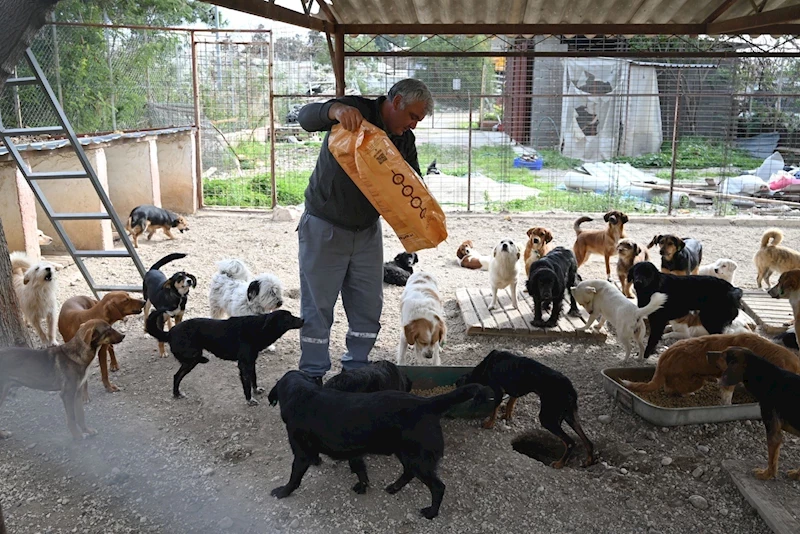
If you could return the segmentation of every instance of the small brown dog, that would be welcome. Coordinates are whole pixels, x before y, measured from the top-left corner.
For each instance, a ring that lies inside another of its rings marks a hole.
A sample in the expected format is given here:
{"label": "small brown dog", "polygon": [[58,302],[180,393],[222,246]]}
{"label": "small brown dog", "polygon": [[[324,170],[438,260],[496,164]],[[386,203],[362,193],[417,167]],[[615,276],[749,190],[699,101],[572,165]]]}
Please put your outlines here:
{"label": "small brown dog", "polygon": [[[69,342],[43,350],[32,349],[24,347],[10,347],[0,349],[0,406],[11,388],[20,386],[45,391],[59,391],[65,408],[68,427],[75,441],[83,439],[84,434],[93,435],[98,433],[85,424],[83,403],[79,397],[79,392],[87,378],[90,365],[101,345],[120,343],[125,336],[111,327],[108,323],[98,319],[93,319],[83,324]],[[12,434],[0,430],[0,439],[7,439]]]}
{"label": "small brown dog", "polygon": [[184,217],[165,209],[151,205],[141,205],[134,208],[131,212],[126,224],[126,228],[130,233],[134,246],[138,248],[138,237],[146,232],[149,241],[158,229],[161,229],[170,240],[174,239],[170,229],[177,229],[182,233],[189,229],[188,224]]}
{"label": "small brown dog", "polygon": [[[62,305],[58,320],[58,329],[65,342],[71,340],[82,324],[91,319],[101,319],[111,325],[127,316],[141,313],[145,304],[144,300],[134,298],[122,291],[108,292],[100,301],[87,296],[78,296],[70,298]],[[110,355],[110,371],[117,371],[119,367],[112,344],[101,345],[98,355],[102,381],[107,391],[112,392],[118,391],[117,387],[110,382],[108,374],[108,359]],[[88,386],[84,383],[83,392],[84,401],[88,400]]]}
{"label": "small brown dog", "polygon": [[576,240],[573,250],[579,267],[586,262],[592,253],[604,255],[607,276],[607,280],[611,282],[610,258],[615,252],[619,240],[625,237],[624,226],[629,220],[627,215],[619,211],[610,211],[604,215],[604,220],[609,224],[605,230],[583,230],[579,227],[582,223],[592,221],[589,217],[582,217],[576,220],[573,226],[576,233]]}
{"label": "small brown dog", "polygon": [[[718,379],[725,370],[725,365],[711,365],[706,354],[710,351],[722,351],[732,346],[744,347],[752,350],[779,367],[795,373],[800,373],[800,358],[790,350],[753,333],[725,334],[710,335],[678,341],[672,345],[659,357],[653,377],[649,382],[633,382],[622,380],[623,384],[634,393],[659,391],[662,387],[665,393],[684,396],[701,389],[707,381]],[[729,405],[733,397],[734,386],[720,387],[722,404]]]}
{"label": "small brown dog", "polygon": [[553,241],[553,234],[549,229],[542,227],[534,227],[527,230],[528,239],[523,256],[524,260],[526,277],[529,275],[530,265],[549,252],[552,247],[547,245]]}
{"label": "small brown dog", "polygon": [[783,239],[783,234],[781,230],[777,229],[769,229],[763,235],[761,241],[761,246],[753,258],[757,271],[757,284],[760,289],[762,286],[762,280],[766,282],[768,288],[771,285],[770,278],[773,273],[778,274],[791,270],[800,269],[800,253],[787,247],[780,245]]}
{"label": "small brown dog", "polygon": [[629,298],[633,298],[631,291],[632,283],[627,281],[627,273],[634,264],[644,261],[649,261],[649,254],[646,248],[642,247],[632,239],[625,238],[620,240],[617,246],[618,259],[616,268],[623,294]]}
{"label": "small brown dog", "polygon": [[476,270],[488,270],[491,259],[489,256],[483,256],[474,252],[473,247],[473,242],[470,240],[466,240],[461,244],[457,250],[457,256],[459,260],[459,265],[464,268]]}
{"label": "small brown dog", "polygon": [[[794,317],[794,325],[800,324],[800,270],[795,269],[784,272],[780,276],[777,284],[768,290],[768,294],[773,298],[782,299],[780,298],[788,299],[792,308]],[[800,338],[795,327],[795,337],[800,347]]]}

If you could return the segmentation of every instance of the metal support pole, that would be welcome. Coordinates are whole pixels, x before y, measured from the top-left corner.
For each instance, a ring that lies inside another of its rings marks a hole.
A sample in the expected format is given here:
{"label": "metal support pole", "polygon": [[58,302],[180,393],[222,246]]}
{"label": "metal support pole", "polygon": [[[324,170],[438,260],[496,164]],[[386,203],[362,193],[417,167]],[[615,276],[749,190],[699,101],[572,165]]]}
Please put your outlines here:
{"label": "metal support pole", "polygon": [[345,92],[345,58],[344,33],[341,28],[337,28],[335,32],[335,44],[334,71],[336,79],[336,96],[339,97],[344,96]]}
{"label": "metal support pole", "polygon": [[194,124],[196,131],[195,139],[196,149],[196,161],[197,199],[198,207],[203,208],[202,154],[201,149],[202,145],[201,140],[202,136],[201,117],[199,91],[199,76],[196,35],[194,31],[190,31],[191,47],[192,75],[192,88],[194,119]]}
{"label": "metal support pole", "polygon": [[679,113],[681,74],[681,69],[678,69],[678,73],[674,112],[672,139],[672,153],[671,170],[668,205],[668,215],[672,215],[673,201],[673,195],[675,176],[678,144],[677,137],[678,133]]}
{"label": "metal support pole", "polygon": [[472,127],[473,118],[471,100],[471,94],[468,93],[469,122],[468,129],[468,158],[467,191],[467,211],[471,211],[471,183],[472,161]]}
{"label": "metal support pole", "polygon": [[268,68],[269,92],[269,105],[270,127],[269,131],[270,147],[270,160],[271,190],[272,196],[271,200],[273,210],[277,205],[277,184],[275,170],[275,159],[276,155],[275,146],[276,141],[274,95],[274,84],[273,63],[274,59],[273,48],[273,35],[270,31],[269,57]]}

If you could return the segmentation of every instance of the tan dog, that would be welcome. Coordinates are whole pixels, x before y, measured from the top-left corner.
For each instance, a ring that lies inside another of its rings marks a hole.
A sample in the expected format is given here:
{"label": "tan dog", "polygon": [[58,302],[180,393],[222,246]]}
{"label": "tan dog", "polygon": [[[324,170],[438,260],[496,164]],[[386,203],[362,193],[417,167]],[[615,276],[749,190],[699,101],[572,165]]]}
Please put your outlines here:
{"label": "tan dog", "polygon": [[489,256],[483,256],[474,252],[473,247],[473,242],[470,240],[466,240],[461,244],[457,250],[457,256],[459,260],[459,265],[464,268],[476,270],[488,270],[491,259]]}
{"label": "tan dog", "polygon": [[576,241],[573,250],[579,267],[586,262],[592,253],[604,255],[607,276],[607,280],[611,282],[610,258],[615,252],[619,240],[625,237],[624,226],[629,220],[627,215],[619,211],[609,211],[604,216],[604,220],[609,224],[605,230],[582,230],[580,227],[582,223],[592,221],[590,217],[582,217],[576,220],[573,226],[576,233]]}
{"label": "tan dog", "polygon": [[[725,370],[724,366],[709,364],[707,356],[708,351],[723,351],[729,347],[736,346],[748,348],[779,367],[795,373],[800,373],[800,358],[790,350],[752,333],[726,334],[711,335],[678,341],[668,348],[659,358],[653,377],[650,382],[633,382],[622,380],[623,384],[633,392],[653,392],[663,388],[665,393],[684,396],[701,389],[706,382],[718,379]],[[722,404],[729,405],[732,399],[734,386],[721,387],[721,396]]]}
{"label": "tan dog", "polygon": [[[58,319],[58,329],[65,342],[71,340],[82,324],[91,319],[101,319],[111,325],[127,316],[141,313],[145,304],[144,300],[134,298],[122,291],[108,292],[100,301],[87,296],[78,296],[68,299],[62,306]],[[110,355],[110,370],[116,372],[119,368],[113,345],[105,344],[100,347],[98,355],[102,381],[107,391],[112,392],[118,391],[117,387],[110,382],[108,375],[108,359]],[[84,400],[88,400],[88,386],[84,383],[83,394]]]}
{"label": "tan dog", "polygon": [[[773,298],[783,298],[788,299],[792,308],[794,317],[794,324],[798,326],[800,318],[800,270],[795,269],[787,271],[781,274],[776,285],[768,290],[768,294]],[[800,346],[800,338],[795,327],[795,337]]]}
{"label": "tan dog", "polygon": [[[25,320],[33,327],[45,345],[56,345],[56,312],[57,306],[55,266],[46,261],[35,262],[24,253],[20,252],[12,252],[10,256],[12,271],[12,283]],[[46,326],[46,332],[41,325],[43,320]]]}
{"label": "tan dog", "polygon": [[629,298],[633,298],[631,292],[632,282],[628,282],[627,277],[628,272],[634,264],[644,261],[649,261],[649,254],[647,250],[631,239],[625,238],[619,241],[616,248],[618,255],[616,268],[623,294]]}
{"label": "tan dog", "polygon": [[552,247],[547,245],[553,241],[553,234],[549,229],[542,227],[534,227],[527,230],[528,240],[523,254],[526,277],[529,276],[530,266],[534,261],[536,261],[549,252]]}
{"label": "tan dog", "polygon": [[[62,345],[40,350],[21,347],[11,347],[0,349],[0,406],[11,388],[20,386],[45,391],[59,391],[65,408],[68,427],[75,441],[83,439],[84,434],[95,435],[96,431],[88,427],[85,422],[83,404],[78,396],[88,374],[89,366],[101,345],[119,343],[126,337],[103,321],[95,318],[83,324],[70,341]],[[0,439],[8,438],[11,434],[0,430]]]}
{"label": "tan dog", "polygon": [[769,288],[770,284],[770,278],[773,273],[777,274],[796,269],[800,269],[800,253],[787,247],[780,245],[783,239],[783,234],[781,230],[777,229],[769,229],[763,235],[761,241],[761,246],[753,258],[757,271],[757,284],[760,289],[764,280]]}

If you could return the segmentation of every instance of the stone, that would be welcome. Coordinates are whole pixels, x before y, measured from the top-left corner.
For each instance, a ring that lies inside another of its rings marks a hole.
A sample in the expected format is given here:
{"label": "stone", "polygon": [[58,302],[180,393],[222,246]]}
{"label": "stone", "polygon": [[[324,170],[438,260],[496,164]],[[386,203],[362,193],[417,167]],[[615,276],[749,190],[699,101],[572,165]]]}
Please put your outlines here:
{"label": "stone", "polygon": [[698,478],[703,475],[704,471],[705,473],[705,468],[701,466],[698,466],[694,471],[693,469],[692,475],[694,478]]}
{"label": "stone", "polygon": [[598,420],[602,423],[607,424],[611,422],[611,416],[609,415],[600,415],[598,418]]}
{"label": "stone", "polygon": [[698,448],[698,451],[704,454],[708,454],[710,450],[711,449],[707,446],[703,445],[698,445],[697,450]]}
{"label": "stone", "polygon": [[697,495],[693,495],[689,497],[689,501],[695,508],[703,510],[708,509],[709,505],[707,500],[701,496]]}
{"label": "stone", "polygon": [[672,464],[673,463],[673,459],[670,457],[663,457],[661,461],[661,465],[664,466],[668,466]]}
{"label": "stone", "polygon": [[282,222],[294,221],[299,215],[295,209],[280,206],[276,206],[273,212],[273,221]]}
{"label": "stone", "polygon": [[232,519],[229,517],[225,517],[218,522],[218,526],[219,528],[224,530],[228,529],[232,527],[234,523]]}

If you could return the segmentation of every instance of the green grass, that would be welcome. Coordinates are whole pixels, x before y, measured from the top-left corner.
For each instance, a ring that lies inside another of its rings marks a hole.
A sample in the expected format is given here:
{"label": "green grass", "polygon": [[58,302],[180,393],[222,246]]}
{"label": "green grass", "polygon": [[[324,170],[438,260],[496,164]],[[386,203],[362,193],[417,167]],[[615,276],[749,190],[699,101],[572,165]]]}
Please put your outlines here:
{"label": "green grass", "polygon": [[[690,170],[676,169],[675,174],[675,180],[694,180],[698,179],[702,176],[698,171]],[[671,178],[671,169],[665,170],[660,170],[655,173],[656,177],[661,179],[670,180]]]}
{"label": "green grass", "polygon": [[[696,169],[712,167],[724,167],[728,166],[743,169],[749,169],[757,167],[762,163],[761,159],[751,157],[747,152],[728,147],[721,141],[699,137],[686,137],[679,140],[676,158],[676,167],[682,169]],[[614,162],[626,162],[635,167],[671,167],[672,157],[672,146],[671,141],[666,141],[662,144],[661,152],[632,157],[623,157],[613,158]]]}
{"label": "green grass", "polygon": [[[270,208],[272,204],[269,174],[260,174],[253,177],[209,180],[204,181],[203,189],[204,203],[210,206],[240,206]],[[310,172],[302,171],[290,171],[276,177],[277,199],[279,205],[296,205],[304,202],[304,193]]]}

